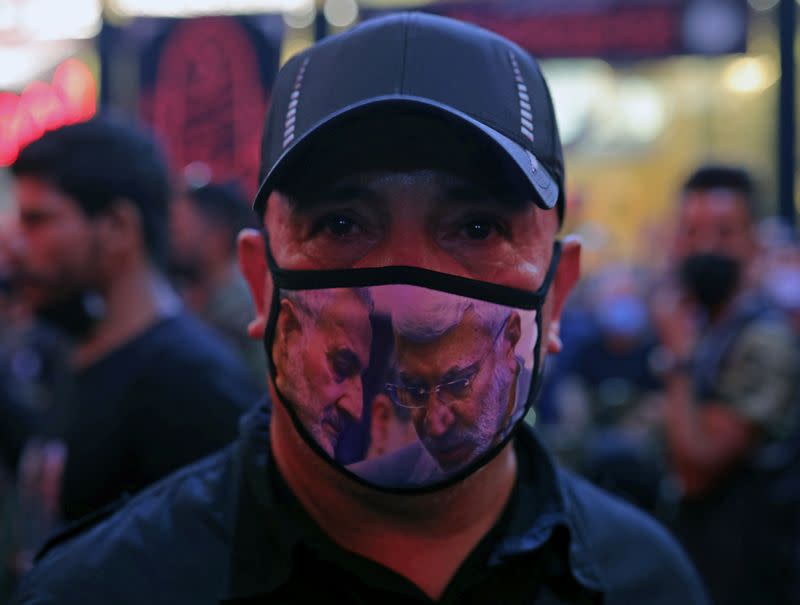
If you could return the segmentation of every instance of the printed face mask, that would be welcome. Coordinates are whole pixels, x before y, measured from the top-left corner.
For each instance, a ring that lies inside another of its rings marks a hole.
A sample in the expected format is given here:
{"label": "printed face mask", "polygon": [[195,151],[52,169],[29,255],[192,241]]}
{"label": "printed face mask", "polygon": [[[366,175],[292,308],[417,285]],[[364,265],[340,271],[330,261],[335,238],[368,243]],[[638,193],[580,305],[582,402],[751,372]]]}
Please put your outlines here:
{"label": "printed face mask", "polygon": [[330,464],[358,481],[381,490],[398,492],[429,491],[465,478],[494,457],[508,441],[533,402],[540,379],[539,356],[542,345],[541,310],[559,258],[560,248],[557,243],[545,281],[538,291],[531,292],[412,267],[391,267],[324,271],[279,269],[270,254],[268,258],[275,286],[265,344],[275,390],[301,436]]}

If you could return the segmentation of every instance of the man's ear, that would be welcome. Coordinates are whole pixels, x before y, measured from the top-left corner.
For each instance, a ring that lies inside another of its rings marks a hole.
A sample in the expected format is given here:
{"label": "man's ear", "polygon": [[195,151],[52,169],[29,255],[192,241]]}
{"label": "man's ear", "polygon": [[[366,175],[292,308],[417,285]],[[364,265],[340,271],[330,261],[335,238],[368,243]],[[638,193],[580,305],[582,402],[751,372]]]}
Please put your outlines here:
{"label": "man's ear", "polygon": [[248,285],[255,306],[256,316],[249,324],[247,330],[250,337],[257,340],[263,339],[271,307],[273,289],[272,280],[266,262],[265,240],[261,233],[254,229],[244,229],[238,236],[237,247],[240,270]]}
{"label": "man's ear", "polygon": [[504,338],[508,344],[509,348],[507,353],[509,362],[513,365],[512,370],[516,368],[516,353],[515,349],[521,337],[521,320],[518,312],[514,311],[510,315],[504,331]]}
{"label": "man's ear", "polygon": [[287,392],[286,377],[286,370],[290,354],[298,355],[298,345],[291,346],[290,339],[302,332],[302,326],[296,306],[289,299],[282,299],[280,303],[280,310],[278,314],[275,330],[274,342],[272,344],[272,357],[275,365],[276,375],[276,387],[285,393]]}
{"label": "man's ear", "polygon": [[98,227],[98,231],[103,249],[102,254],[116,263],[119,259],[118,254],[138,247],[143,255],[147,254],[141,215],[134,203],[126,199],[117,199],[104,210],[96,216],[94,222]]}
{"label": "man's ear", "polygon": [[560,337],[560,318],[566,299],[580,276],[580,264],[581,244],[577,237],[569,236],[562,241],[561,256],[550,292],[551,305],[550,310],[550,319],[548,333],[547,351],[551,353],[561,352],[562,344]]}

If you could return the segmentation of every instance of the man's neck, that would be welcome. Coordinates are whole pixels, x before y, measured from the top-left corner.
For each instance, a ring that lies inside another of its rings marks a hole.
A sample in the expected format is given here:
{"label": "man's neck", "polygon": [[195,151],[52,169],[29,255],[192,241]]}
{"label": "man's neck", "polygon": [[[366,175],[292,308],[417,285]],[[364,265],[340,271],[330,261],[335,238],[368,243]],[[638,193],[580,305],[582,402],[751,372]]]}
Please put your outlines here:
{"label": "man's neck", "polygon": [[712,325],[716,325],[724,321],[734,313],[739,305],[740,301],[747,291],[747,288],[743,287],[739,287],[728,299],[717,308],[710,312],[709,313],[709,323]]}
{"label": "man's neck", "polygon": [[92,364],[110,352],[143,332],[159,319],[176,313],[180,308],[180,301],[165,278],[157,271],[148,265],[140,268],[122,273],[114,282],[106,294],[105,303],[105,315],[94,331],[89,339],[79,345],[74,352],[73,359],[75,366],[81,368]]}
{"label": "man's neck", "polygon": [[237,269],[235,263],[230,259],[225,259],[210,263],[203,269],[203,278],[201,282],[195,284],[191,289],[191,293],[187,302],[188,306],[198,314],[203,315],[214,299],[216,295],[221,289],[226,287],[231,283],[234,273]]}
{"label": "man's neck", "polygon": [[512,492],[517,473],[517,462],[513,448],[510,444],[489,464],[457,485],[430,494],[402,495],[381,493],[343,478],[341,474],[319,458],[297,434],[282,405],[277,404],[271,424],[271,440],[277,467],[300,503],[328,536],[341,546],[383,565],[406,577],[432,598],[438,598],[472,550],[497,522]]}

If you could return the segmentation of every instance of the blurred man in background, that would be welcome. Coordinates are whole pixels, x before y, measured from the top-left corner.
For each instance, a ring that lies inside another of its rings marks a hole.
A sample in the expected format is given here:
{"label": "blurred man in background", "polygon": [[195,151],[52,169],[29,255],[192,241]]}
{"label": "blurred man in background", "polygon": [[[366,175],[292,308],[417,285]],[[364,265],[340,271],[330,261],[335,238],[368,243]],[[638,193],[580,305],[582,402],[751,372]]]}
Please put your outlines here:
{"label": "blurred man in background", "polygon": [[[650,364],[656,344],[645,298],[648,280],[644,272],[625,266],[611,266],[586,283],[588,304],[594,328],[581,342],[573,343],[575,348],[555,377],[561,381],[556,387],[560,409],[567,413],[557,432],[550,434],[562,458],[597,484],[651,512],[656,512],[663,469],[660,452],[661,411],[659,406],[661,385]],[[582,432],[576,432],[575,414],[568,406],[585,405],[589,421]]]}
{"label": "blurred man in background", "polygon": [[792,462],[775,458],[776,447],[790,439],[794,426],[797,404],[798,356],[791,330],[779,312],[753,287],[749,270],[758,255],[754,225],[754,186],[748,174],[739,168],[709,165],[696,171],[687,181],[681,194],[675,248],[675,284],[655,294],[655,315],[665,352],[663,371],[666,391],[665,420],[672,461],[684,493],[675,529],[707,582],[714,602],[724,604],[796,603],[797,594],[789,595],[791,581],[798,573],[797,502],[789,490],[780,495],[774,493]]}
{"label": "blurred man in background", "polygon": [[247,336],[247,324],[254,311],[246,284],[237,266],[236,243],[238,232],[253,224],[254,216],[248,203],[233,184],[208,184],[197,187],[190,187],[173,201],[170,210],[170,272],[187,307],[218,332],[240,355],[252,373],[255,381],[261,384],[265,360],[262,347]]}
{"label": "blurred man in background", "polygon": [[800,338],[800,243],[795,239],[790,239],[778,245],[771,248],[766,255],[763,274],[761,276],[763,290],[770,300],[786,314],[790,321],[796,335]]}
{"label": "blurred man in background", "polygon": [[37,439],[30,442],[21,462],[22,484],[38,494],[42,510],[70,521],[138,490],[183,465],[223,446],[235,436],[239,414],[257,397],[249,377],[234,355],[213,335],[183,313],[179,300],[161,273],[167,250],[168,177],[162,155],[150,136],[129,125],[106,118],[52,130],[23,150],[12,167],[15,200],[19,214],[19,231],[12,243],[13,284],[38,317],[58,329],[72,341],[71,361],[74,371],[70,386],[40,422]]}

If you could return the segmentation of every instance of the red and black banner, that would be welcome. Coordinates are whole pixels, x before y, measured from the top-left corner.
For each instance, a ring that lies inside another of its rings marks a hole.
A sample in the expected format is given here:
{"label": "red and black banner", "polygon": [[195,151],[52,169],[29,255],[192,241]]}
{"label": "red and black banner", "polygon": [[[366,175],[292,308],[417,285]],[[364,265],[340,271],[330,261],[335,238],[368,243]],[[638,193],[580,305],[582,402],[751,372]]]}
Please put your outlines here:
{"label": "red and black banner", "polygon": [[[476,24],[505,36],[538,58],[568,58],[593,57],[614,60],[636,60],[688,54],[715,55],[744,52],[746,43],[748,15],[747,0],[474,0],[461,1],[441,1],[426,7],[422,10]],[[375,10],[367,16],[380,14]]]}
{"label": "red and black banner", "polygon": [[258,177],[260,138],[273,80],[278,69],[283,26],[280,16],[264,15],[260,16],[219,16],[185,19],[139,18],[122,27],[105,24],[100,36],[101,72],[101,102],[134,113],[152,127],[164,143],[173,170],[180,171],[193,162],[204,162],[210,170],[210,178],[215,181],[237,181],[249,196],[255,193]]}

